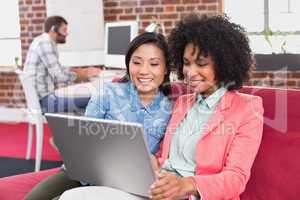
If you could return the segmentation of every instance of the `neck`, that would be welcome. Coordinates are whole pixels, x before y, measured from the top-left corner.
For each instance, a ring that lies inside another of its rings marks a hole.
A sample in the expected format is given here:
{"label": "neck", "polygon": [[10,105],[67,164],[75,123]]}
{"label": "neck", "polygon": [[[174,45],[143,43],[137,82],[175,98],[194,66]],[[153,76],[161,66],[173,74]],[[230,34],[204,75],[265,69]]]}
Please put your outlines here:
{"label": "neck", "polygon": [[56,44],[57,44],[56,40],[56,36],[52,33],[51,32],[47,33],[52,41]]}
{"label": "neck", "polygon": [[216,86],[214,87],[213,87],[206,91],[202,93],[201,94],[204,99],[205,99],[212,94],[217,90],[220,88]]}
{"label": "neck", "polygon": [[139,93],[139,97],[143,105],[146,106],[150,104],[154,98],[157,93],[157,91],[149,93]]}

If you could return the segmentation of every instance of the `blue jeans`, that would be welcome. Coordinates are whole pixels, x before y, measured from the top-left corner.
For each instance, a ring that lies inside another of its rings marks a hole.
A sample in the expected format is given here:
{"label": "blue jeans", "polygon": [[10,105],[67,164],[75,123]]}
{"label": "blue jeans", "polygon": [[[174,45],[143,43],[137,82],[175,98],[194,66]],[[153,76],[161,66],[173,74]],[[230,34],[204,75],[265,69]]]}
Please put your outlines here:
{"label": "blue jeans", "polygon": [[59,97],[52,93],[40,99],[40,103],[42,108],[43,113],[63,113],[61,112],[68,113],[83,113],[89,101],[90,97],[79,97],[75,98]]}

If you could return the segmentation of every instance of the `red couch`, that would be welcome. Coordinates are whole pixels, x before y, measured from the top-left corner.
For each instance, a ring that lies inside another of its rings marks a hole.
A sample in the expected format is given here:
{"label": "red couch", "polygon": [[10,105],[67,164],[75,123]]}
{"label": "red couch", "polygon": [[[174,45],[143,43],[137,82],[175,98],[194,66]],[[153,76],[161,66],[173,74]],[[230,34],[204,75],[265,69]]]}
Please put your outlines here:
{"label": "red couch", "polygon": [[36,173],[35,172],[31,173],[24,174],[2,178],[0,180],[0,200],[22,200],[27,193],[38,183],[42,180],[51,175],[55,173],[60,169],[56,168],[54,169],[41,171]]}
{"label": "red couch", "polygon": [[300,90],[291,90],[260,88],[252,88],[243,88],[242,92],[248,93],[260,96],[263,98],[265,114],[264,112],[265,119],[263,135],[261,146],[252,169],[252,173],[245,192],[241,196],[242,200],[300,200]]}
{"label": "red couch", "polygon": [[[263,98],[265,113],[265,122],[262,143],[252,169],[252,174],[245,191],[241,196],[241,200],[300,200],[300,104],[300,90],[286,90],[266,88],[244,87],[241,92],[257,95]],[[36,184],[43,179],[56,172],[59,169],[53,169],[36,173],[32,173],[10,177],[0,179],[0,200],[21,200],[27,192]],[[186,91],[179,85],[173,85],[172,90],[177,94],[174,99]]]}

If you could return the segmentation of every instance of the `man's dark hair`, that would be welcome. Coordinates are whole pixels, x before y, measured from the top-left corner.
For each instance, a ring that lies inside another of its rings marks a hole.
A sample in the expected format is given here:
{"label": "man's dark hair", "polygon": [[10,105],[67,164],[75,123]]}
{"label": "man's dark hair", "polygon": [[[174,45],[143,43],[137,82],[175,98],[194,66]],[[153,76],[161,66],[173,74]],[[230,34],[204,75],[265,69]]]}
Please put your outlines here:
{"label": "man's dark hair", "polygon": [[47,34],[50,30],[55,29],[52,31],[56,31],[57,32],[59,28],[62,24],[66,24],[67,26],[68,22],[63,17],[59,16],[51,16],[47,18],[44,24],[44,29]]}
{"label": "man's dark hair", "polygon": [[178,77],[179,79],[183,79],[183,57],[186,46],[190,43],[194,44],[194,46],[199,48],[199,53],[198,58],[201,54],[206,57],[209,55],[211,56],[214,64],[214,68],[217,84],[225,86],[229,90],[233,90],[241,88],[244,82],[249,79],[251,70],[254,66],[254,60],[245,31],[240,25],[230,22],[226,16],[218,15],[210,16],[193,13],[181,20],[171,32],[169,39],[169,45],[173,64],[177,67]]}
{"label": "man's dark hair", "polygon": [[171,69],[170,66],[170,57],[167,43],[165,38],[162,34],[158,33],[148,32],[146,32],[141,34],[135,38],[133,40],[129,45],[125,58],[126,68],[126,74],[122,81],[124,82],[130,80],[129,71],[129,65],[132,55],[141,45],[146,44],[153,44],[157,47],[162,51],[165,58],[165,62],[167,72],[164,77],[163,83],[162,84],[159,88],[163,93],[164,95],[168,96],[171,94],[170,83],[170,79],[169,77]]}

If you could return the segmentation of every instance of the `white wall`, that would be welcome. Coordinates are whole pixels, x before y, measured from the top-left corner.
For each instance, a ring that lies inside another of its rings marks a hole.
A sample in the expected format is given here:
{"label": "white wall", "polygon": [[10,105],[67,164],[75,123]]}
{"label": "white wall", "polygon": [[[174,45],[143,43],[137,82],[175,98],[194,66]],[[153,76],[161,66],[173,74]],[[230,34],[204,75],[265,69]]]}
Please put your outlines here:
{"label": "white wall", "polygon": [[0,66],[7,66],[14,65],[15,63],[15,57],[17,57],[21,58],[21,48],[20,33],[19,10],[18,0],[1,0],[0,13],[0,22],[1,26],[0,31]]}
{"label": "white wall", "polygon": [[59,45],[60,57],[62,64],[66,66],[100,65],[104,64],[104,25],[103,8],[103,4],[102,0],[86,0],[82,1],[66,0],[46,0],[47,16],[56,15],[60,15],[64,17],[68,22],[69,34],[67,38],[67,43],[63,45]]}

